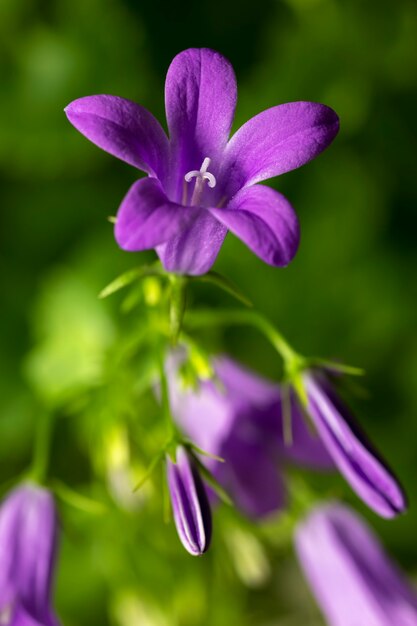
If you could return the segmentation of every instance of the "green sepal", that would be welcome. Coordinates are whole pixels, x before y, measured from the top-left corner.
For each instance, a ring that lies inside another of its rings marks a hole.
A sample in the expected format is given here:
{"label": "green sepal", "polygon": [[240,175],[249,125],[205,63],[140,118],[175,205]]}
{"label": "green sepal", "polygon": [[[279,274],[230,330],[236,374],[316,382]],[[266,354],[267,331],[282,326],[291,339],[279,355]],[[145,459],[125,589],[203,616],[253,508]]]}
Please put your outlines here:
{"label": "green sepal", "polygon": [[211,453],[200,448],[190,441],[185,441],[184,444],[187,448],[201,455],[216,461],[223,463],[225,463],[225,459],[217,455]]}
{"label": "green sepal", "polygon": [[167,444],[164,451],[164,454],[166,454],[172,462],[172,463],[177,464],[177,450],[178,446],[182,444],[176,436],[174,436]]}
{"label": "green sepal", "polygon": [[199,276],[191,277],[191,280],[194,281],[209,283],[214,285],[218,287],[227,293],[246,306],[252,308],[253,304],[247,296],[231,281],[225,277],[215,271],[211,271],[206,274]]}
{"label": "green sepal", "polygon": [[121,304],[121,311],[126,314],[130,313],[144,298],[144,294],[141,285],[137,285],[130,290],[127,294],[123,300]]}
{"label": "green sepal", "polygon": [[64,484],[63,482],[55,480],[51,483],[51,488],[57,497],[74,508],[78,509],[86,513],[97,515],[102,515],[109,509],[103,502],[99,502],[83,495]]}
{"label": "green sepal", "polygon": [[195,454],[191,451],[190,453],[204,479],[215,492],[224,503],[230,506],[233,506],[233,503],[231,499],[224,489],[211,473]]}
{"label": "green sepal", "polygon": [[167,481],[166,481],[164,475],[162,478],[162,512],[163,520],[165,524],[170,524],[172,517],[172,511],[170,495]]}
{"label": "green sepal", "polygon": [[316,367],[320,367],[342,373],[343,374],[355,376],[364,376],[366,373],[364,369],[359,367],[347,365],[347,364],[340,363],[318,358],[313,358],[308,361],[309,365]]}
{"label": "green sepal", "polygon": [[143,486],[152,475],[163,458],[165,452],[161,452],[156,455],[149,465],[145,472],[145,473],[141,479],[134,488],[132,492],[136,492],[142,488]]}
{"label": "green sepal", "polygon": [[164,273],[159,263],[159,262],[153,264],[131,269],[116,278],[99,293],[99,298],[103,299],[138,280],[150,276],[163,275]]}

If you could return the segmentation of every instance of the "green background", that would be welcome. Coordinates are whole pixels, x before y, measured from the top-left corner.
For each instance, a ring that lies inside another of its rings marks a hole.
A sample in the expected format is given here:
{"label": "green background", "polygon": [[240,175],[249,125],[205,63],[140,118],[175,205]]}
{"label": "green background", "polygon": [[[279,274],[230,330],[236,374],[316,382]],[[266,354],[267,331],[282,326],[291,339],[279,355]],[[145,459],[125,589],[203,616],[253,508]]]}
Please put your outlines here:
{"label": "green background", "polygon": [[[62,110],[71,100],[84,95],[110,92],[142,103],[164,123],[163,88],[166,69],[175,53],[190,46],[210,46],[229,57],[237,73],[239,96],[235,128],[261,110],[282,102],[311,99],[331,105],[341,117],[341,131],[332,147],[310,165],[270,182],[290,199],[299,214],[302,230],[301,249],[291,266],[283,270],[267,267],[229,234],[214,268],[236,282],[303,354],[338,358],[366,369],[365,385],[370,394],[352,399],[361,424],[397,474],[409,495],[410,513],[390,523],[367,512],[338,477],[324,479],[326,492],[345,495],[371,522],[410,577],[417,574],[416,510],[417,494],[417,455],[416,214],[417,6],[414,1],[270,0],[154,2],[127,0],[0,0],[0,282],[2,295],[0,337],[0,480],[7,481],[28,466],[40,404],[51,406],[57,415],[51,472],[80,491],[100,493],[100,460],[94,461],[94,422],[104,415],[142,419],[143,407],[120,408],[130,397],[112,398],[95,414],[68,419],[66,390],[73,401],[78,389],[95,383],[98,361],[123,332],[124,319],[116,301],[98,301],[95,294],[119,273],[154,257],[152,253],[130,254],[117,250],[107,216],[114,215],[127,188],[138,177],[134,169],[95,148],[69,125]],[[284,537],[274,537],[277,523],[260,530],[239,526],[225,509],[215,514],[218,535],[208,556],[194,560],[183,552],[172,528],[163,525],[158,494],[150,492],[138,511],[83,514],[64,505],[61,512],[63,535],[56,605],[65,625],[172,626],[194,624],[292,625],[322,623]],[[216,338],[216,344],[271,379],[278,374],[277,357],[255,332],[235,328]],[[261,538],[245,571],[258,568],[262,572],[244,585],[239,576],[239,550],[249,553],[242,537],[230,539],[237,528]],[[229,298],[211,289],[195,289],[191,298],[211,306],[232,304]]]}

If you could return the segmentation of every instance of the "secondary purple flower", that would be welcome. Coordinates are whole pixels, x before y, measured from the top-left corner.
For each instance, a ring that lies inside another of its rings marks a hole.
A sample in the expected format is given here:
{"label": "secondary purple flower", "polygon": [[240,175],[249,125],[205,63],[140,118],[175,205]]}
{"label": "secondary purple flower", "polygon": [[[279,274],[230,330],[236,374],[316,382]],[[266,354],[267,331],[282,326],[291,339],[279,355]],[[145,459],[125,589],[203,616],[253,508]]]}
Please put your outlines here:
{"label": "secondary purple flower", "polygon": [[0,509],[0,623],[12,626],[59,626],[52,608],[52,584],[57,544],[57,517],[53,498],[50,492],[33,484],[27,483],[16,488],[5,499]]}
{"label": "secondary purple flower", "polygon": [[202,456],[203,462],[230,496],[237,507],[250,517],[261,518],[282,508],[285,503],[285,490],[280,464],[284,459],[318,467],[329,467],[329,458],[319,439],[310,437],[302,419],[295,416],[293,424],[293,445],[286,449],[282,442],[282,425],[280,388],[225,357],[212,359],[217,380],[201,381],[197,390],[181,388],[177,373],[185,354],[177,352],[170,356],[167,363],[171,408],[175,419],[192,441],[205,451],[223,458],[224,463]]}
{"label": "secondary purple flower", "polygon": [[194,460],[183,446],[178,446],[176,450],[176,463],[167,456],[167,477],[174,519],[177,531],[181,541],[187,551],[193,555],[202,555],[208,548],[210,544],[212,528],[211,512],[206,491]]}
{"label": "secondary purple flower", "polygon": [[377,539],[361,519],[351,510],[339,504],[330,504],[316,509],[301,523],[296,532],[295,543],[301,566],[315,596],[330,626],[417,626],[417,595],[396,567],[389,559]]}
{"label": "secondary purple flower", "polygon": [[368,441],[355,424],[348,410],[341,401],[335,392],[329,375],[321,371],[312,373],[308,371],[304,374],[304,383],[308,399],[308,412],[315,426],[322,441],[326,447],[334,462],[360,498],[379,515],[388,518],[395,516],[406,508],[406,503],[404,495],[398,482],[390,471],[379,458]]}
{"label": "secondary purple flower", "polygon": [[66,109],[67,118],[85,136],[104,150],[147,173],[148,177],[134,183],[120,206],[115,229],[116,239],[121,248],[131,251],[155,248],[167,271],[197,275],[207,272],[213,265],[228,230],[240,238],[255,254],[271,265],[284,266],[290,262],[299,246],[299,228],[296,216],[289,202],[277,191],[256,183],[287,172],[308,162],[328,146],[338,132],[338,118],[331,108],[312,102],[296,102],[273,107],[252,118],[229,139],[237,96],[236,81],[232,66],[221,54],[209,49],[188,49],[175,56],[167,73],[165,95],[169,139],[156,119],[144,108],[126,99],[107,95],[85,97],[74,101]]}

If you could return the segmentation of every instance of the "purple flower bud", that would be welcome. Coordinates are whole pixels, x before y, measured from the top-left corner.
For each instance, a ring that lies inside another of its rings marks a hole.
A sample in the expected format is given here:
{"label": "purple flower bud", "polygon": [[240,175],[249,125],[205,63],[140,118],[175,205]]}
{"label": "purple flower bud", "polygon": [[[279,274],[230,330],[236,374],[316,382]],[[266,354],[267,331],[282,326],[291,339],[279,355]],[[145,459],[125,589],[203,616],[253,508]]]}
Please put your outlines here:
{"label": "purple flower bud", "polygon": [[193,555],[201,555],[208,549],[211,538],[212,527],[211,512],[205,488],[195,463],[191,456],[183,446],[178,446],[176,452],[176,462],[174,463],[168,455],[167,460],[167,477],[175,524],[181,541],[187,551]]}
{"label": "purple flower bud", "polygon": [[57,544],[57,520],[54,500],[49,491],[30,483],[26,483],[13,490],[4,501],[0,509],[0,624],[15,626],[59,626],[52,609],[51,591]]}
{"label": "purple flower bud", "polygon": [[390,471],[379,458],[366,438],[358,429],[347,409],[342,403],[335,392],[331,384],[330,378],[323,373],[314,374],[308,372],[303,376],[308,399],[308,411],[322,441],[326,447],[334,462],[356,493],[370,508],[383,517],[390,518],[405,510],[406,506],[405,497],[398,482]]}
{"label": "purple flower bud", "polygon": [[329,625],[334,626],[415,626],[417,622],[417,595],[395,566],[389,559],[377,539],[361,519],[351,510],[339,504],[330,504],[316,509],[297,528],[295,538],[296,549],[304,573]]}

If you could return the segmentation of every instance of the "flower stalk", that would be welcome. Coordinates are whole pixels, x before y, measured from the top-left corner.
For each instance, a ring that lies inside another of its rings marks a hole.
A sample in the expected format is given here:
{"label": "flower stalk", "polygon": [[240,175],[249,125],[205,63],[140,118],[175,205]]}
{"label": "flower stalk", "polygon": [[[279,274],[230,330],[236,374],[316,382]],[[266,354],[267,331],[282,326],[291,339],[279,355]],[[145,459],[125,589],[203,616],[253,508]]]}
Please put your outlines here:
{"label": "flower stalk", "polygon": [[305,361],[304,358],[295,351],[284,337],[268,319],[260,313],[254,310],[224,309],[218,309],[215,311],[208,309],[199,309],[193,311],[187,312],[186,317],[187,327],[194,329],[207,326],[249,325],[255,328],[261,332],[280,355],[283,359],[286,371],[295,371],[301,368]]}
{"label": "flower stalk", "polygon": [[170,274],[169,277],[171,286],[169,318],[170,322],[170,339],[173,346],[176,345],[181,331],[186,308],[187,286],[188,281],[187,277],[177,276],[174,274]]}
{"label": "flower stalk", "polygon": [[51,412],[44,410],[39,413],[37,421],[33,457],[31,468],[29,472],[30,478],[34,481],[41,484],[45,482],[49,464],[51,439],[52,437],[53,416]]}

